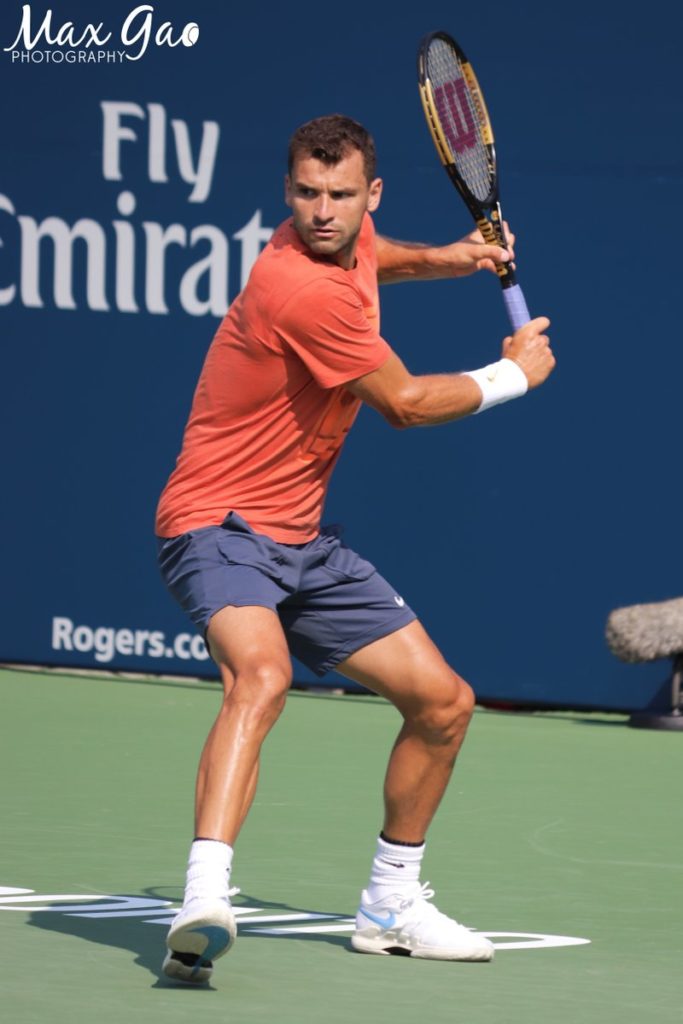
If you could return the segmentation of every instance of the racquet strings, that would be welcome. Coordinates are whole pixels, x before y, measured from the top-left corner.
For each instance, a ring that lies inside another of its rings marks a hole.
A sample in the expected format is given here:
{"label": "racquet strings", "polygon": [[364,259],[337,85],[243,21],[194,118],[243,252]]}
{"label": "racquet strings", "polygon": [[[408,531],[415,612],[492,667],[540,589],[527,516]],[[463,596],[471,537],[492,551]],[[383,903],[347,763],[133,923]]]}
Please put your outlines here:
{"label": "racquet strings", "polygon": [[495,182],[495,175],[485,141],[485,134],[490,135],[490,128],[483,103],[478,93],[468,81],[457,53],[445,39],[434,37],[428,47],[425,60],[426,77],[430,80],[435,104],[444,137],[458,173],[473,196],[482,204],[491,196]]}

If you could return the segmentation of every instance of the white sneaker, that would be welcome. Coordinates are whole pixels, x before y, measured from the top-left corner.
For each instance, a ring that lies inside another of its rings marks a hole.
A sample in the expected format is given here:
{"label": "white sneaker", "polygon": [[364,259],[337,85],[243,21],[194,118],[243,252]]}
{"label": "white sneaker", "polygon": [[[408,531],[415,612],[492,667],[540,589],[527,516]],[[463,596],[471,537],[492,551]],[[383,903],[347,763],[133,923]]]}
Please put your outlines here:
{"label": "white sneaker", "polygon": [[356,951],[377,954],[395,954],[427,959],[463,961],[491,961],[494,955],[494,947],[490,941],[442,913],[429,901],[435,895],[428,882],[423,885],[417,883],[411,892],[392,895],[374,903],[369,903],[367,891],[363,891],[356,919],[356,929],[351,938],[351,944]]}
{"label": "white sneaker", "polygon": [[213,970],[213,961],[226,954],[233,945],[236,935],[236,924],[229,898],[194,898],[180,910],[170,929],[166,941],[168,952],[162,966],[164,974],[177,980],[193,983],[201,983],[209,980]]}

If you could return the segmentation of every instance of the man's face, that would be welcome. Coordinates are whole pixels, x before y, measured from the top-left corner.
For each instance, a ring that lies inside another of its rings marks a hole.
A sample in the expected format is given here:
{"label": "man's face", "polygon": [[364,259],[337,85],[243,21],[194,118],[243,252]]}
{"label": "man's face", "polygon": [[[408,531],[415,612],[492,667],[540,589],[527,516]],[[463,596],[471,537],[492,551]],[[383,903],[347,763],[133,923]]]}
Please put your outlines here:
{"label": "man's face", "polygon": [[303,155],[295,159],[291,174],[285,177],[286,201],[292,210],[294,226],[305,244],[317,255],[327,257],[347,270],[354,266],[357,240],[364,214],[377,208],[381,197],[382,183],[378,177],[369,184],[365,176],[362,155],[359,150],[352,149],[335,165],[328,165],[312,157]]}

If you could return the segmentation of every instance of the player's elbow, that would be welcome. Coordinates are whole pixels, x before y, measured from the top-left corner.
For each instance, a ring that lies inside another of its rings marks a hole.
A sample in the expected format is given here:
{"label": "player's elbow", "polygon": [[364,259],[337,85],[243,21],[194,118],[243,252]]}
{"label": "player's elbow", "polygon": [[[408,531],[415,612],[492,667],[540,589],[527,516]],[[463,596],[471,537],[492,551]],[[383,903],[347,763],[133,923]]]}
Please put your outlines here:
{"label": "player's elbow", "polygon": [[389,409],[385,411],[385,416],[391,426],[397,429],[404,429],[424,425],[426,421],[422,408],[422,390],[418,383],[412,382],[404,387],[393,396],[393,400]]}

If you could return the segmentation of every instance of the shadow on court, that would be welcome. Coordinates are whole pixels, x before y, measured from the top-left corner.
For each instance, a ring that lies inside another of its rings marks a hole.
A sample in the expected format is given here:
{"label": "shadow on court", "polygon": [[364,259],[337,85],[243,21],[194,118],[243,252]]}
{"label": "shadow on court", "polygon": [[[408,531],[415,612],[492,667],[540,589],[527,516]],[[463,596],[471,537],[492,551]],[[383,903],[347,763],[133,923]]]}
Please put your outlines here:
{"label": "shadow on court", "polygon": [[[145,916],[123,912],[119,917],[96,918],[77,915],[72,911],[63,914],[57,910],[35,911],[30,914],[28,921],[29,926],[79,938],[87,942],[126,950],[133,954],[135,964],[150,973],[156,979],[152,987],[163,988],[191,988],[197,991],[212,991],[211,986],[184,986],[169,980],[161,972],[161,965],[165,952],[165,938],[168,926],[148,923],[153,919],[166,916],[171,908],[152,909]],[[258,926],[258,916],[244,921],[242,930],[238,919],[238,941],[269,938],[329,944],[350,949],[348,937],[326,933],[301,934],[295,931],[270,937],[247,929]],[[279,902],[260,900],[243,892],[232,903],[238,910],[240,906],[255,907],[267,913],[298,914],[310,913],[310,908],[303,909]],[[135,895],[145,898],[167,900],[173,897],[158,888],[150,887]],[[348,914],[324,911],[315,911],[339,918],[348,917]],[[88,904],[83,903],[82,914],[88,914]]]}

